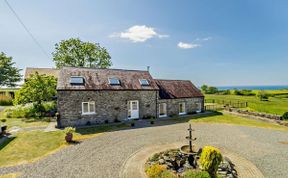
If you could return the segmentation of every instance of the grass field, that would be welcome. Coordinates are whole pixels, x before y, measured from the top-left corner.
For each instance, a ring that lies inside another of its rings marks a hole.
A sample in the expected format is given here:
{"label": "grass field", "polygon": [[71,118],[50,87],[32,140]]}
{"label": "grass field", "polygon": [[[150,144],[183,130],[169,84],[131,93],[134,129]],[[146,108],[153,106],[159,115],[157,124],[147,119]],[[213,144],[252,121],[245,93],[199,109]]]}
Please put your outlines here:
{"label": "grass field", "polygon": [[[218,100],[233,101],[237,102],[238,101],[244,102],[248,102],[248,108],[246,109],[250,110],[255,111],[268,113],[281,115],[288,111],[288,98],[284,97],[281,97],[281,95],[277,95],[276,97],[269,97],[269,101],[261,101],[255,96],[248,96],[228,95],[217,95],[205,94],[205,99],[213,99]],[[276,91],[270,91],[271,93],[274,92],[274,94],[278,92]],[[278,93],[281,91],[283,90],[279,90]],[[283,93],[283,92],[281,93],[285,96]]]}
{"label": "grass field", "polygon": [[253,127],[257,127],[271,129],[277,130],[288,131],[288,127],[287,127],[272,123],[250,119],[245,118],[228,114],[223,114],[225,115],[217,115],[199,118],[193,119],[192,119],[188,122],[199,123],[213,123],[228,124],[246,126]]}
{"label": "grass field", "polygon": [[4,114],[4,111],[3,111],[1,112],[0,113],[0,119],[5,118],[6,120],[5,124],[8,126],[8,129],[12,127],[13,126],[21,127],[21,128],[41,126],[46,126],[50,123],[46,121],[43,121],[31,118],[31,119],[12,118],[6,118]]}

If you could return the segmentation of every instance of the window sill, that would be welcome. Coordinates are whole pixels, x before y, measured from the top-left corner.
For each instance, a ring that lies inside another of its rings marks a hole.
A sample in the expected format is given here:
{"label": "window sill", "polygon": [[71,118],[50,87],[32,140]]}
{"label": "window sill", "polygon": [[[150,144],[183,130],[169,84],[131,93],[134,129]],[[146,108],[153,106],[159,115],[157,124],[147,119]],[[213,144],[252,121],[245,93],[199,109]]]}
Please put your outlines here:
{"label": "window sill", "polygon": [[97,113],[93,112],[91,113],[83,113],[80,115],[95,115]]}
{"label": "window sill", "polygon": [[179,115],[185,115],[187,113],[185,112],[183,113],[179,113]]}
{"label": "window sill", "polygon": [[160,118],[167,117],[167,115],[159,115]]}

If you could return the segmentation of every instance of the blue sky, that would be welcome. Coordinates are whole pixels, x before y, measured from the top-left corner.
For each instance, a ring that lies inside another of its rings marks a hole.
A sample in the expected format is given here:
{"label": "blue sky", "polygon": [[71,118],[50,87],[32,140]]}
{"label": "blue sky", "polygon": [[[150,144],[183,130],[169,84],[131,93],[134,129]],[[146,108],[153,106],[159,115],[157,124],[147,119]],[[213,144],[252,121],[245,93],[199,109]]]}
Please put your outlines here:
{"label": "blue sky", "polygon": [[32,40],[9,9],[3,0],[0,0],[0,50],[13,57],[19,68],[31,67],[54,67],[51,54],[54,50],[54,45],[61,40],[73,37],[79,37],[82,41],[98,42],[102,46],[106,47],[112,56],[113,68],[146,69],[147,65],[151,66],[151,73],[155,78],[180,79],[190,79],[197,85],[205,84],[218,86],[229,85],[288,85],[288,10],[288,1],[282,0],[269,1],[263,0],[183,0],[179,1],[151,0],[142,1],[138,0],[107,0],[87,1],[65,0],[61,1],[51,0],[47,1],[31,0],[24,1],[8,0],[11,5],[48,54],[49,59]]}

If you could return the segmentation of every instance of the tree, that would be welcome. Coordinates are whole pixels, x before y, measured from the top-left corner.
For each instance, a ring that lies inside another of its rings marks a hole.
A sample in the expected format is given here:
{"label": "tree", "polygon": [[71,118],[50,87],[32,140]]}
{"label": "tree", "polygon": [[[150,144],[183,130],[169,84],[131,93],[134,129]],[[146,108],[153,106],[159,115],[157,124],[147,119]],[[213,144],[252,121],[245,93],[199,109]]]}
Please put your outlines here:
{"label": "tree", "polygon": [[216,87],[210,86],[209,86],[206,93],[209,94],[215,94],[219,91],[218,90]]}
{"label": "tree", "polygon": [[42,104],[43,101],[51,101],[52,97],[56,95],[56,87],[57,83],[56,78],[52,76],[48,76],[44,74],[40,75],[36,72],[35,74],[31,75],[30,76],[25,82],[21,89],[17,91],[15,96],[14,103],[15,104],[20,104],[33,103],[33,104],[37,111],[40,111]]}
{"label": "tree", "polygon": [[208,86],[204,84],[204,85],[201,86],[201,89],[205,94],[207,91]]}
{"label": "tree", "polygon": [[55,52],[52,53],[53,57],[53,61],[55,62],[57,68],[61,68],[63,66],[86,67],[95,68],[107,68],[111,66],[112,65],[111,58],[107,50],[103,47],[102,47],[97,43],[83,42],[78,38],[73,38],[66,40],[62,40],[59,44],[55,44]]}
{"label": "tree", "polygon": [[262,90],[258,92],[257,95],[257,96],[260,100],[261,101],[268,101],[269,97],[269,95],[264,91]]}
{"label": "tree", "polygon": [[12,57],[8,57],[4,54],[6,53],[1,52],[0,55],[0,86],[2,86],[15,87],[17,82],[21,81],[21,76],[20,71],[22,70],[15,67],[14,68],[15,62],[12,62]]}

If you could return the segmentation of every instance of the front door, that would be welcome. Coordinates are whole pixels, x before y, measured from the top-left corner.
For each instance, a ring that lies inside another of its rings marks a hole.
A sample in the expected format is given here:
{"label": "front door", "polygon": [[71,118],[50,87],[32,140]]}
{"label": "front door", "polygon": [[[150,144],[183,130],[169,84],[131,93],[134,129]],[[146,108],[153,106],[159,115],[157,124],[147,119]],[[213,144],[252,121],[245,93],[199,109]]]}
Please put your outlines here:
{"label": "front door", "polygon": [[131,119],[139,118],[139,104],[138,100],[134,100],[132,101],[128,101],[128,118]]}

